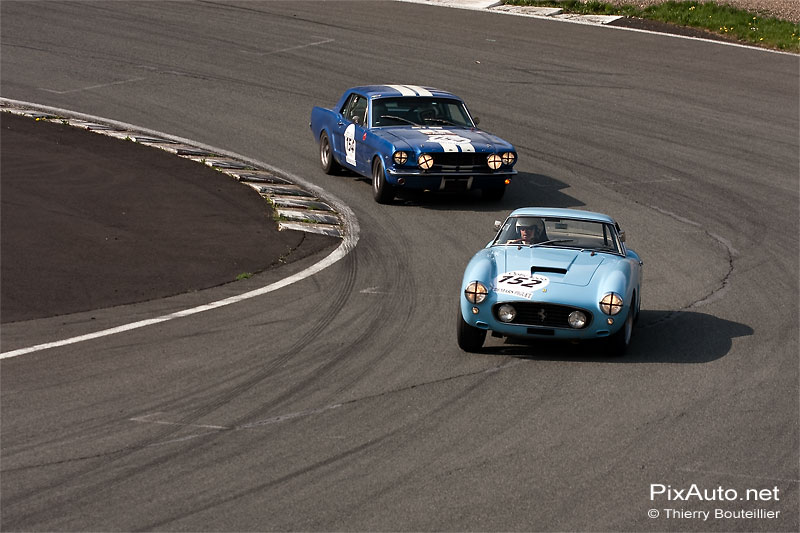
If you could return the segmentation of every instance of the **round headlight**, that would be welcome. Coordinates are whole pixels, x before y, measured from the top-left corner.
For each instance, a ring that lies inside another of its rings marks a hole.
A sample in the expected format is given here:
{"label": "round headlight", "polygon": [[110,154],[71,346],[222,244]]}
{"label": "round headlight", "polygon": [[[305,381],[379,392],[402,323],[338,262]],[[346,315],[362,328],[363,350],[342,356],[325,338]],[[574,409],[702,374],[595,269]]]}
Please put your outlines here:
{"label": "round headlight", "polygon": [[500,155],[496,154],[492,154],[487,157],[487,162],[490,169],[495,170],[499,169],[502,164],[502,159]]}
{"label": "round headlight", "polygon": [[399,165],[403,165],[407,162],[408,158],[408,154],[402,151],[398,151],[394,153],[393,158],[395,164]]}
{"label": "round headlight", "polygon": [[517,314],[515,309],[512,305],[506,304],[502,304],[497,310],[497,315],[500,320],[504,322],[509,322],[513,321]]}
{"label": "round headlight", "polygon": [[516,157],[514,153],[510,152],[506,152],[501,155],[502,164],[508,166],[510,166],[514,164]]}
{"label": "round headlight", "polygon": [[464,291],[465,296],[467,300],[471,303],[476,304],[482,303],[486,298],[488,291],[485,285],[478,281],[473,281],[468,284]]}
{"label": "round headlight", "polygon": [[583,328],[587,324],[587,319],[586,314],[581,311],[574,311],[568,315],[568,322],[571,327],[577,329]]}
{"label": "round headlight", "polygon": [[610,315],[615,315],[619,313],[622,309],[623,304],[623,300],[618,294],[614,293],[605,294],[599,303],[600,308],[605,314]]}
{"label": "round headlight", "polygon": [[421,169],[426,170],[430,169],[433,165],[433,157],[429,154],[421,154],[418,158],[418,165]]}

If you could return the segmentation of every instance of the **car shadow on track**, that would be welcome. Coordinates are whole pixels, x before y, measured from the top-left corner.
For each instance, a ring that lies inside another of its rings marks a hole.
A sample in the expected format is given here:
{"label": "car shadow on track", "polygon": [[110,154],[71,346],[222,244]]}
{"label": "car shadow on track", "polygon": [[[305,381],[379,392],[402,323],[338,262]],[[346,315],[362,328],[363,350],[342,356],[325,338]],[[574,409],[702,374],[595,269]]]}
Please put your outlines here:
{"label": "car shadow on track", "polygon": [[521,206],[531,206],[569,208],[585,206],[584,203],[562,192],[569,184],[545,175],[520,172],[508,187],[502,199],[489,201],[483,198],[480,191],[458,192],[430,192],[410,190],[400,191],[393,204],[399,206],[414,206],[438,210],[460,210],[476,212],[484,211],[511,210]]}
{"label": "car shadow on track", "polygon": [[588,341],[576,343],[548,340],[537,340],[522,344],[510,342],[500,345],[489,345],[484,348],[483,353],[509,356],[523,359],[544,360],[558,360],[580,362],[633,363],[707,363],[721,358],[729,353],[734,338],[753,335],[754,331],[750,326],[726,320],[707,314],[691,311],[670,311],[642,310],[638,324],[635,328],[631,344],[625,355],[618,357],[610,356],[605,353],[602,341]]}

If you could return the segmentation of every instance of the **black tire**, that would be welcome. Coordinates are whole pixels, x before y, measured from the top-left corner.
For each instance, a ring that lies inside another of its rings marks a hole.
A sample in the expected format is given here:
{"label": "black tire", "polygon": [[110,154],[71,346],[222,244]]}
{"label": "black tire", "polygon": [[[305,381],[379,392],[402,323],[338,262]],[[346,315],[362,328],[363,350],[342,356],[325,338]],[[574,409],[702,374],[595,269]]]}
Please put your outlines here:
{"label": "black tire", "polygon": [[636,311],[636,302],[633,303],[628,310],[625,322],[620,330],[608,339],[607,351],[609,356],[618,357],[624,355],[630,345],[633,329]]}
{"label": "black tire", "polygon": [[320,163],[323,170],[326,174],[332,175],[338,173],[341,169],[340,165],[335,160],[330,142],[327,133],[323,131],[321,135],[319,144],[320,148]]}
{"label": "black tire", "polygon": [[382,204],[388,204],[394,199],[395,195],[394,187],[386,182],[384,166],[380,158],[376,157],[373,162],[372,175],[373,196],[376,202]]}
{"label": "black tire", "polygon": [[475,353],[480,351],[486,338],[486,331],[472,326],[465,321],[459,307],[458,314],[458,318],[457,339],[459,347],[466,352]]}
{"label": "black tire", "polygon": [[497,201],[501,200],[504,195],[506,187],[501,187],[497,188],[483,189],[482,191],[482,195],[485,200],[490,201]]}

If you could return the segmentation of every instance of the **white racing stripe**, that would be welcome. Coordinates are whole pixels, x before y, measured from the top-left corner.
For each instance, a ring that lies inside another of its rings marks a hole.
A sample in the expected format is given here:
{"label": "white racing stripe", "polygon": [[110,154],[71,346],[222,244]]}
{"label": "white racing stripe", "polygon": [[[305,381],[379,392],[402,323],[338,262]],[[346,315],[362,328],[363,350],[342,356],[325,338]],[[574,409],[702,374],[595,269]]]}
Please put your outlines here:
{"label": "white racing stripe", "polygon": [[458,145],[454,143],[440,142],[439,143],[442,148],[444,152],[459,152]]}
{"label": "white racing stripe", "polygon": [[410,85],[389,85],[387,86],[401,93],[402,96],[421,96],[430,97],[434,95],[431,92],[424,88],[420,86]]}
{"label": "white racing stripe", "polygon": [[0,353],[0,359],[7,359],[30,353],[73,344],[129,331],[223,307],[272,292],[307,278],[332,265],[347,255],[357,244],[360,231],[356,217],[350,208],[321,188],[299,177],[262,162],[245,158],[237,154],[182,138],[120,122],[57,108],[3,98],[0,98],[1,102],[67,117],[108,124],[121,129],[138,131],[145,134],[169,139],[233,158],[284,176],[305,189],[313,192],[335,208],[342,218],[345,229],[345,234],[340,245],[321,261],[293,275],[258,289],[192,308],[87,334]]}
{"label": "white racing stripe", "polygon": [[416,92],[403,85],[389,85],[387,86],[401,93],[402,96],[417,96]]}
{"label": "white racing stripe", "polygon": [[416,92],[419,96],[423,96],[428,97],[433,96],[431,92],[420,86],[408,85],[406,85],[406,87]]}

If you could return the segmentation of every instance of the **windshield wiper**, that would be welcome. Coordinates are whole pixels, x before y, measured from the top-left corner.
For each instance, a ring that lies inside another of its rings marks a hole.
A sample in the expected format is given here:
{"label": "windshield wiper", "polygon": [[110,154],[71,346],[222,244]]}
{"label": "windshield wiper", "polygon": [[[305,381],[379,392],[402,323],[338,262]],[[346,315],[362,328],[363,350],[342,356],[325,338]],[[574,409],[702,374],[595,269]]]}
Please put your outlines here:
{"label": "windshield wiper", "polygon": [[405,122],[414,126],[421,126],[421,125],[414,122],[405,118],[393,115],[381,115],[380,118],[383,119],[390,119],[397,120],[403,122]]}
{"label": "windshield wiper", "polygon": [[422,119],[426,122],[434,122],[443,124],[448,125],[456,126],[460,126],[460,125],[445,119],[439,118],[424,118],[426,119]]}
{"label": "windshield wiper", "polygon": [[535,243],[530,245],[532,247],[545,246],[543,245],[562,243],[568,242],[572,242],[575,240],[573,239],[556,239],[554,240],[550,240],[539,243]]}

